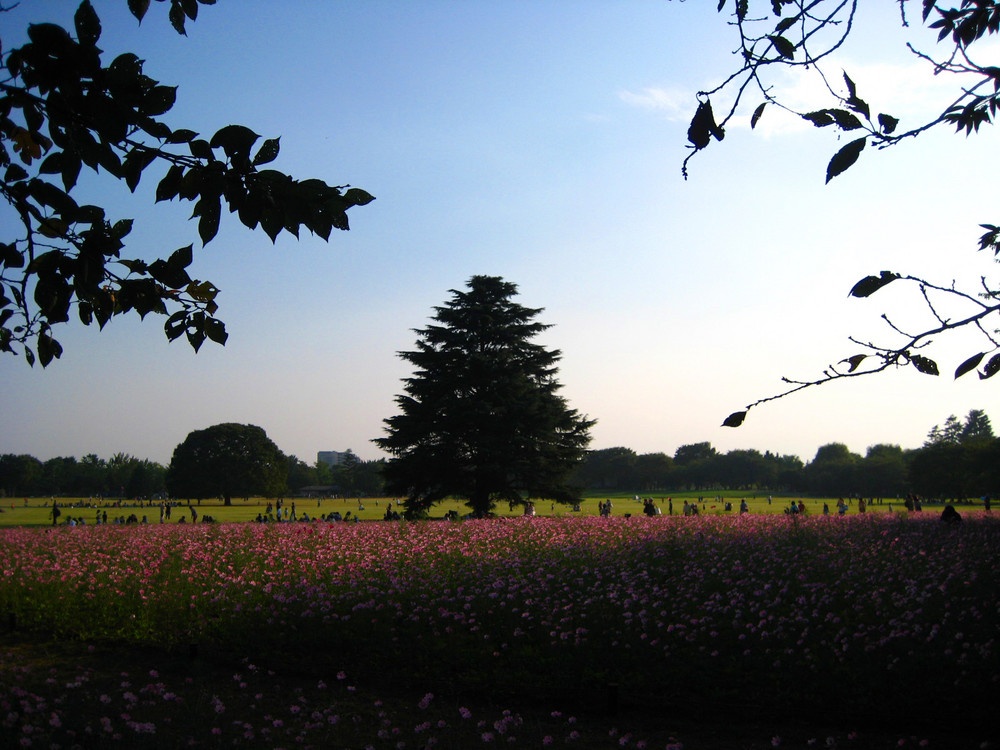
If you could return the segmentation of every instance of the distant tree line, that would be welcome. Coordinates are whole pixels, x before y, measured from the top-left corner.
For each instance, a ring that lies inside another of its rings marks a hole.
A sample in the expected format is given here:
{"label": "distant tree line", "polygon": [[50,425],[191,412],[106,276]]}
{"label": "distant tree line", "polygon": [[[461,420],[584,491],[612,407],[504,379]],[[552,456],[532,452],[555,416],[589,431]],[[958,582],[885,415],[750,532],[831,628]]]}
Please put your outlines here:
{"label": "distant tree line", "polygon": [[[66,497],[149,498],[169,493],[166,482],[167,468],[161,464],[118,452],[109,461],[90,453],[81,459],[73,457],[56,457],[43,462],[31,455],[0,454],[0,496],[13,497],[59,496]],[[270,488],[269,493],[278,496],[293,494],[306,487],[322,486],[328,488],[329,493],[350,496],[379,496],[383,495],[381,471],[385,460],[362,461],[349,451],[348,461],[336,468],[320,462],[310,466],[295,456],[287,457],[287,478]]]}
{"label": "distant tree line", "polygon": [[0,454],[0,493],[8,497],[24,496],[117,497],[151,497],[165,492],[165,467],[157,463],[122,453],[117,453],[107,460],[90,453],[79,460],[74,457],[56,457],[43,462],[30,455]]}
{"label": "distant tree line", "polygon": [[[879,444],[869,447],[864,456],[853,453],[842,442],[823,445],[808,464],[796,456],[743,449],[720,453],[707,442],[681,445],[672,456],[662,453],[637,454],[624,446],[588,451],[574,470],[573,483],[587,490],[648,493],[690,490],[703,491],[788,492],[825,496],[901,497],[913,493],[928,498],[961,498],[1000,494],[1000,438],[995,437],[988,417],[982,410],[971,410],[963,421],[954,416],[931,429],[922,448],[905,450],[896,445]],[[0,493],[6,496],[150,497],[167,492],[167,467],[120,452],[107,461],[89,453],[82,459],[59,457],[43,462],[29,455],[0,454]],[[345,496],[384,496],[384,459],[364,461],[347,450],[347,461],[334,467],[318,461],[311,466],[295,456],[284,457],[288,468],[277,481],[268,484],[268,492],[277,496],[298,493],[306,488],[321,488],[323,492]]]}
{"label": "distant tree line", "polygon": [[987,415],[981,410],[971,410],[964,421],[951,415],[942,426],[934,426],[921,449],[904,450],[897,445],[880,444],[869,447],[864,456],[853,453],[843,443],[831,443],[820,447],[812,461],[805,465],[798,457],[754,450],[736,450],[723,454],[706,442],[679,446],[672,457],[664,453],[637,454],[625,446],[589,451],[576,469],[575,481],[589,490],[651,492],[691,490],[782,491],[823,496],[900,497],[912,493],[929,498],[978,497],[1000,493],[1000,439],[995,437]]}

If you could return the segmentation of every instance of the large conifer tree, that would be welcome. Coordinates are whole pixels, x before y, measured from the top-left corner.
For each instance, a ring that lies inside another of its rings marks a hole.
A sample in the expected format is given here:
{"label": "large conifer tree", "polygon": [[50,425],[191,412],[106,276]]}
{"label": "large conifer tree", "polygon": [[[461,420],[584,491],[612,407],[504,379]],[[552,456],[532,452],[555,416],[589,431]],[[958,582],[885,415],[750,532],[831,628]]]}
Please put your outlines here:
{"label": "large conifer tree", "polygon": [[584,453],[594,421],[580,415],[557,393],[561,386],[555,379],[560,350],[549,351],[531,340],[550,326],[534,321],[542,309],[527,308],[512,301],[518,286],[499,277],[473,276],[466,291],[450,290],[453,296],[445,306],[435,307],[434,323],[419,331],[415,350],[398,354],[416,368],[413,376],[404,380],[404,393],[395,398],[401,413],[385,420],[387,436],[374,441],[393,456],[386,465],[387,492],[406,496],[407,513],[410,517],[423,515],[432,505],[449,496],[465,498],[475,516],[487,515],[498,502],[521,503],[535,497],[570,503],[579,496],[566,482],[570,471]]}

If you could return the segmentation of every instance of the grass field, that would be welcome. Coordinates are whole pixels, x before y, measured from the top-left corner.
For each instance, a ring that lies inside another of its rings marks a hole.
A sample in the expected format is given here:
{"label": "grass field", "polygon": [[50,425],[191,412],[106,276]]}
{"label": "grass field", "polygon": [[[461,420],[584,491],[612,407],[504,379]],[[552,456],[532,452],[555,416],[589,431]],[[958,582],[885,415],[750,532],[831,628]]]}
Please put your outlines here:
{"label": "grass field", "polygon": [[613,519],[583,512],[567,517],[439,523],[120,525],[0,529],[0,747],[163,748],[173,747],[466,748],[485,746],[667,749],[813,747],[889,750],[896,747],[983,748],[999,740],[995,718],[1000,688],[999,518],[980,510],[964,511],[961,524],[943,524],[935,512],[786,518],[761,512],[624,519],[628,500],[617,499]]}
{"label": "grass field", "polygon": [[[86,524],[94,523],[97,512],[107,512],[109,521],[134,514],[140,521],[145,515],[149,523],[159,523],[159,504],[109,500],[99,501],[86,498],[8,498],[0,501],[0,526],[52,526],[51,507],[53,500],[58,503],[62,512],[59,521],[64,524],[70,516],[83,519]],[[751,514],[782,514],[792,500],[804,502],[808,514],[821,514],[825,503],[834,515],[837,511],[835,498],[822,499],[794,496],[774,496],[769,503],[767,494],[727,492],[703,492],[657,493],[649,495],[664,515],[669,515],[669,500],[673,500],[674,515],[680,515],[685,502],[698,502],[700,515],[732,515],[737,513],[740,501],[746,499]],[[312,519],[336,511],[344,515],[349,511],[360,520],[382,520],[388,503],[397,507],[393,498],[351,498],[325,499],[289,498],[283,502],[289,510],[293,502],[298,516],[305,512]],[[598,515],[598,502],[612,501],[612,516],[641,515],[642,503],[631,493],[588,495],[581,504],[579,513],[567,506],[540,500],[536,505],[536,515],[549,517],[582,517]],[[190,503],[201,521],[207,514],[220,522],[249,522],[265,512],[269,500],[262,498],[236,499],[227,507],[217,500]],[[902,499],[885,499],[879,503],[867,505],[867,513],[905,512]],[[442,518],[449,509],[465,515],[469,509],[460,501],[450,499],[432,509],[431,517]],[[182,516],[188,523],[192,517],[185,500],[181,506],[172,508],[170,523],[177,523]],[[523,515],[522,509],[511,510],[504,504],[497,508],[497,516],[510,517]],[[848,514],[858,513],[857,500],[850,500]],[[723,509],[728,499],[734,509],[728,512]],[[940,511],[940,505],[932,505],[927,509]]]}

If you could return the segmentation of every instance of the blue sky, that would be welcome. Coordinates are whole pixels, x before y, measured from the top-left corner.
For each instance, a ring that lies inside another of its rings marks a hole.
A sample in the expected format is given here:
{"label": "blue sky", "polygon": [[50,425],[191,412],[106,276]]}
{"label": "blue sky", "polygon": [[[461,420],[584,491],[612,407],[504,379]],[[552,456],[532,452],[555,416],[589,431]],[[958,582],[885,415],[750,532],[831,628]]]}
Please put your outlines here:
{"label": "blue sky", "polygon": [[[819,445],[837,441],[860,453],[876,442],[918,447],[931,427],[980,407],[997,420],[995,384],[948,375],[970,350],[945,345],[933,350],[946,374],[934,379],[910,370],[817,388],[754,410],[738,431],[719,426],[727,414],[781,389],[780,377],[812,378],[829,363],[860,352],[846,337],[890,341],[881,314],[915,329],[927,314],[914,292],[890,287],[868,300],[849,300],[846,293],[860,277],[886,269],[971,285],[996,268],[976,247],[979,222],[996,222],[993,184],[982,157],[998,144],[991,129],[970,140],[942,129],[886,152],[868,153],[847,173],[824,186],[825,165],[839,145],[834,134],[769,111],[753,132],[746,124],[755,99],[725,138],[694,160],[686,183],[679,174],[697,90],[714,85],[733,67],[734,34],[710,2],[555,0],[279,3],[249,0],[204,6],[185,39],[169,29],[164,6],[156,2],[140,27],[120,0],[96,0],[107,59],[125,50],[141,54],[147,74],[180,89],[167,123],[207,134],[234,122],[281,141],[278,170],[366,188],[378,200],[350,213],[352,229],[325,242],[315,237],[269,239],[229,219],[209,247],[198,251],[191,275],[215,282],[230,342],[194,353],[183,342],[166,343],[161,320],[118,319],[102,332],[72,324],[56,331],[66,353],[45,371],[10,357],[0,358],[0,450],[41,457],[122,451],[165,463],[189,431],[226,421],[260,424],[284,451],[312,463],[318,450],[352,450],[365,459],[381,455],[373,444],[409,370],[395,353],[409,348],[433,311],[474,274],[495,274],[519,285],[522,305],[544,308],[545,344],[563,351],[560,379],[571,405],[596,420],[592,446],[672,453],[682,444],[709,441],[720,451],[751,447],[811,459]],[[867,4],[855,39],[829,69],[847,68],[863,96],[913,125],[951,95],[901,47],[896,3]],[[155,175],[149,174],[134,196],[101,175],[80,184],[118,216],[136,219],[128,252],[148,260],[198,240],[188,204],[152,204]],[[28,20],[71,24],[76,3],[24,0],[0,21],[5,50],[21,42]],[[815,85],[783,73],[774,85],[804,106],[815,98]]]}

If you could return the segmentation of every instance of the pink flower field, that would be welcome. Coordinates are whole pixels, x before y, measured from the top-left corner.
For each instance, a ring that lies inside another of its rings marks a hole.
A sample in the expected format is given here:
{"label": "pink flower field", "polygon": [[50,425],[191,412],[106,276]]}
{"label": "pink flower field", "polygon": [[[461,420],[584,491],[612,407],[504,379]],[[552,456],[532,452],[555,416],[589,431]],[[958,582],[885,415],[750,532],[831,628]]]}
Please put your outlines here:
{"label": "pink flower field", "polygon": [[[789,518],[781,516],[533,519],[410,523],[101,526],[0,530],[0,617],[13,645],[0,666],[0,745],[32,747],[258,747],[457,748],[500,743],[517,747],[719,747],[705,733],[728,722],[754,727],[738,747],[946,747],[944,736],[974,748],[999,739],[988,720],[1000,707],[999,597],[1000,523],[987,513],[966,513],[962,524],[948,525],[928,514]],[[74,659],[19,663],[17,644],[30,634],[73,646]],[[122,652],[141,653],[142,673],[116,661]],[[115,661],[114,682],[102,662]]]}

